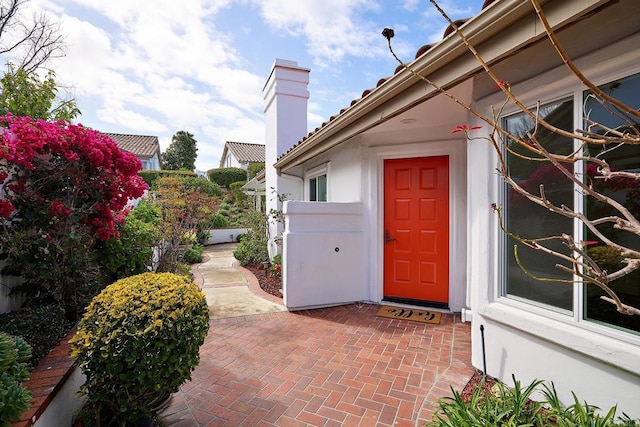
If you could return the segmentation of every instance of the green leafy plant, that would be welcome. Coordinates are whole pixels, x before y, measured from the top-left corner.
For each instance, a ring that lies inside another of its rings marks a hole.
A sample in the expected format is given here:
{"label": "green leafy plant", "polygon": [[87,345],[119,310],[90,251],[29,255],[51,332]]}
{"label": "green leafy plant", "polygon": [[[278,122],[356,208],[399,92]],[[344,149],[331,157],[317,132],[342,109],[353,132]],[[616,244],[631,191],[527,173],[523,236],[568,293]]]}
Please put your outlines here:
{"label": "green leafy plant", "polygon": [[35,366],[43,358],[53,349],[71,328],[73,323],[66,318],[65,308],[59,304],[50,304],[31,307],[25,307],[19,310],[7,313],[0,314],[0,332],[18,335],[30,345],[32,352],[32,356],[29,362],[31,366]]}
{"label": "green leafy plant", "polygon": [[244,214],[242,224],[243,226],[247,227],[248,231],[242,238],[239,245],[234,252],[234,257],[243,265],[265,261],[269,259],[267,244],[267,219],[264,213],[253,211]]}
{"label": "green leafy plant", "polygon": [[127,218],[125,223],[119,227],[120,235],[117,237],[114,236],[102,244],[99,250],[99,258],[103,266],[110,274],[112,280],[114,280],[149,271],[152,266],[153,247],[159,244],[161,234],[158,226],[150,223],[145,222],[130,214]]}
{"label": "green leafy plant", "polygon": [[5,333],[0,333],[0,427],[10,426],[9,421],[17,419],[24,411],[28,409],[31,398],[31,393],[21,384],[29,378],[28,361],[31,356],[31,351],[30,347],[23,339],[9,335]]}
{"label": "green leafy plant", "polygon": [[248,198],[246,194],[242,190],[242,186],[246,185],[246,181],[237,181],[239,182],[234,182],[229,185],[230,190],[233,196],[233,199],[236,206],[244,206],[247,204]]}
{"label": "green leafy plant", "polygon": [[203,246],[197,244],[190,247],[192,248],[187,249],[183,255],[182,260],[187,263],[191,264],[198,263],[202,262],[203,256]]}
{"label": "green leafy plant", "polygon": [[574,403],[568,407],[564,407],[558,397],[554,384],[548,385],[544,384],[544,389],[542,392],[548,405],[545,411],[547,424],[563,427],[584,426],[593,427],[612,427],[616,426],[625,427],[635,427],[640,425],[640,420],[636,421],[624,414],[616,419],[616,414],[617,410],[616,406],[612,407],[606,413],[602,413],[599,407],[580,401],[573,392],[572,395],[574,399]]}
{"label": "green leafy plant", "polygon": [[76,334],[71,341],[72,356],[78,359],[79,365],[88,379],[80,391],[88,396],[88,410],[96,419],[102,422],[124,425],[152,416],[152,408],[161,397],[176,391],[181,384],[190,378],[191,372],[199,362],[199,348],[207,334],[209,317],[205,296],[193,281],[173,273],[146,273],[120,280],[107,287],[93,299],[80,323]]}
{"label": "green leafy plant", "polygon": [[271,261],[271,265],[270,267],[271,273],[273,276],[280,277],[282,273],[282,254],[276,254]]}
{"label": "green leafy plant", "polygon": [[248,165],[247,170],[247,179],[251,179],[261,172],[265,169],[265,163],[263,162],[259,162],[255,163],[252,163]]}
{"label": "green leafy plant", "polygon": [[229,220],[224,216],[219,213],[214,216],[212,223],[214,228],[224,228],[229,226]]}
{"label": "green leafy plant", "polygon": [[[600,413],[598,407],[580,402],[574,394],[574,404],[565,408],[558,398],[553,382],[550,386],[539,380],[535,380],[525,387],[513,377],[514,387],[510,388],[498,381],[490,390],[481,383],[476,386],[468,399],[464,399],[460,393],[452,389],[453,396],[440,399],[438,409],[431,422],[426,425],[430,427],[468,427],[529,426],[540,427],[547,426],[576,427],[580,426],[589,427],[640,427],[640,420],[635,421],[624,415],[615,420],[616,408],[612,408],[604,414]],[[532,399],[532,394],[540,388],[545,400],[537,401]]]}
{"label": "green leafy plant", "polygon": [[530,399],[532,394],[541,383],[538,379],[524,388],[514,377],[514,389],[509,388],[501,383],[497,383],[495,392],[487,392],[480,386],[474,390],[468,403],[463,400],[459,392],[453,390],[453,398],[448,397],[440,400],[438,412],[434,416],[434,421],[428,426],[439,427],[487,426],[533,426],[535,420],[541,416],[542,405]]}

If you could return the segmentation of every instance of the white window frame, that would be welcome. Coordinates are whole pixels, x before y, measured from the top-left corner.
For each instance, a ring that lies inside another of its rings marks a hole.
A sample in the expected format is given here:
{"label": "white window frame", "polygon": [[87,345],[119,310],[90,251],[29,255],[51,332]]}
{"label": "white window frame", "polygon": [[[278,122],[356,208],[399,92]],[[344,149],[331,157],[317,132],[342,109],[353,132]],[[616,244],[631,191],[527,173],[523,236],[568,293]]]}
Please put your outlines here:
{"label": "white window frame", "polygon": [[[576,283],[574,291],[574,308],[572,316],[530,303],[503,296],[502,265],[502,231],[496,227],[493,234],[493,263],[497,276],[487,300],[476,308],[483,317],[509,326],[610,364],[640,374],[640,367],[637,362],[640,357],[640,335],[583,319],[583,286]],[[554,69],[512,86],[513,91],[524,105],[536,105],[537,101],[546,104],[572,96],[574,101],[574,123],[582,125],[582,95],[587,88],[570,75],[563,65]],[[579,68],[588,75],[594,84],[600,85],[640,73],[640,51],[634,48],[640,40],[639,34],[574,61]],[[490,107],[499,108],[504,102],[504,94],[498,92],[478,101],[475,107],[482,111],[490,111]],[[495,198],[503,189],[501,179],[497,176],[493,186]],[[576,192],[574,203],[575,209],[583,209],[583,196]],[[582,225],[574,220],[574,236],[582,240]],[[501,116],[506,117],[519,111],[515,106],[509,106],[502,111]],[[582,165],[576,165],[576,170],[582,170]]]}
{"label": "white window frame", "polygon": [[[325,175],[326,177],[326,201],[330,201],[329,168],[329,163],[327,163],[316,167],[309,170],[305,173],[304,184],[304,200],[309,201],[311,196],[310,192],[310,188],[311,180],[320,176]],[[324,200],[319,202],[325,202]]]}

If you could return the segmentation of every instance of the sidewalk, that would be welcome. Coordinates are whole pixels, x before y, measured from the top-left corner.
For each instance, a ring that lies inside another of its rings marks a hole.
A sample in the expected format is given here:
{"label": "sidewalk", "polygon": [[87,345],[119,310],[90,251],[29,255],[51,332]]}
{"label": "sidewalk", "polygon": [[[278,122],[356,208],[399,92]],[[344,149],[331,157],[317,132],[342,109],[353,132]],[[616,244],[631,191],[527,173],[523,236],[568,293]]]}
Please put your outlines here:
{"label": "sidewalk", "polygon": [[178,427],[205,426],[361,426],[416,427],[431,419],[438,398],[451,395],[450,385],[460,391],[475,371],[470,363],[470,325],[461,323],[458,316],[444,315],[439,325],[417,323],[376,317],[378,305],[360,304],[288,313],[277,298],[262,291],[250,273],[245,270],[242,278],[232,266],[231,248],[211,247],[206,251],[210,259],[198,267],[201,282],[212,307],[209,333],[200,351],[201,359],[191,378],[173,397],[162,417],[167,426]]}
{"label": "sidewalk", "polygon": [[223,244],[205,247],[204,254],[208,260],[197,266],[195,280],[202,288],[206,295],[211,320],[216,319],[287,311],[283,305],[281,299],[272,296],[261,289],[256,278],[247,270],[240,267],[233,253],[238,244]]}

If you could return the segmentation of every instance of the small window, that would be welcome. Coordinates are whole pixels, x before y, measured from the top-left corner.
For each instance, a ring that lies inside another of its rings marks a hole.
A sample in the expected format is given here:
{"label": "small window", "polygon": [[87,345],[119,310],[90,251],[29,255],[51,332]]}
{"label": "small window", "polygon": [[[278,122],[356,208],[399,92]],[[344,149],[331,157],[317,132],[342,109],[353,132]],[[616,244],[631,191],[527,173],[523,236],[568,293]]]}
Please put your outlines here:
{"label": "small window", "polygon": [[306,186],[306,196],[308,201],[326,202],[328,199],[328,164],[307,171],[305,180]]}
{"label": "small window", "polygon": [[327,202],[327,175],[323,174],[309,179],[309,201],[318,201]]}

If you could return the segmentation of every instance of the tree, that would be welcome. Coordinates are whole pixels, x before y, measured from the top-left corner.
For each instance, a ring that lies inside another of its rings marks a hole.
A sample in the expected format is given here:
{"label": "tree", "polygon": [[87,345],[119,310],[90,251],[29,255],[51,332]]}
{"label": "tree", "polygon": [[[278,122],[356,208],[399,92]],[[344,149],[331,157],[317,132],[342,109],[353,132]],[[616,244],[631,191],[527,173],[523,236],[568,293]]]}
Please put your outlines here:
{"label": "tree", "polygon": [[[512,91],[509,83],[499,78],[451,18],[442,9],[435,0],[430,0],[467,48],[505,96],[504,108],[507,104],[515,105],[532,124],[527,129],[513,130],[500,121],[501,111],[495,111],[490,118],[456,97],[427,77],[419,74],[397,57],[391,46],[394,31],[386,27],[382,34],[387,40],[391,53],[405,69],[452,100],[493,129],[486,139],[491,143],[498,159],[498,173],[511,190],[509,197],[520,197],[523,201],[535,204],[556,215],[578,221],[584,226],[588,241],[575,241],[571,232],[528,238],[514,233],[505,226],[502,206],[494,205],[502,230],[523,247],[554,257],[557,261],[556,267],[569,275],[569,279],[539,277],[524,267],[518,255],[517,244],[514,248],[514,255],[519,266],[528,276],[543,281],[573,284],[576,276],[581,283],[598,288],[602,294],[601,299],[614,305],[618,312],[629,315],[640,315],[640,308],[623,302],[611,282],[637,274],[640,270],[640,248],[635,245],[633,238],[620,238],[619,233],[640,238],[640,173],[635,170],[618,170],[610,165],[613,152],[620,156],[638,156],[637,148],[640,144],[640,111],[624,103],[590,81],[572,61],[554,32],[537,0],[530,0],[548,39],[570,72],[590,90],[589,101],[614,120],[615,126],[608,125],[603,119],[586,114],[584,129],[568,131],[552,125],[545,117],[548,113],[540,105],[532,109],[523,104]],[[552,198],[550,189],[554,181],[553,176],[566,180],[585,197],[587,210],[577,209]],[[513,160],[545,166],[545,172],[538,166],[530,168],[537,173],[537,180],[532,180],[532,174],[526,182],[513,176],[509,162]],[[469,134],[480,127],[461,125],[452,132],[462,132],[470,139],[477,139]],[[547,143],[552,138],[569,141],[572,145]],[[636,290],[640,283],[635,277],[630,282]],[[585,164],[584,174],[573,166]],[[624,190],[626,200],[620,201],[620,190]],[[573,145],[576,139],[581,146],[577,150]],[[596,250],[587,249],[593,243],[597,244]],[[528,181],[536,181],[534,185],[526,185]]]}
{"label": "tree", "polygon": [[44,13],[34,14],[29,21],[20,13],[29,0],[0,0],[0,54],[11,54],[14,58],[18,68],[31,72],[39,68],[47,61],[52,58],[64,56],[64,38],[57,23],[52,23]]}
{"label": "tree", "polygon": [[60,120],[71,121],[81,113],[73,99],[58,99],[58,87],[54,79],[55,75],[53,71],[48,72],[45,79],[41,81],[37,74],[21,68],[16,69],[12,64],[8,64],[8,71],[0,80],[1,89],[0,98],[0,115],[12,114],[16,116],[25,116],[40,119],[54,121]]}
{"label": "tree", "polygon": [[0,137],[0,252],[13,272],[27,280],[27,286],[34,288],[30,296],[41,295],[72,307],[78,303],[78,289],[98,278],[99,269],[92,252],[97,242],[119,235],[117,225],[124,222],[127,212],[126,207],[129,200],[141,197],[147,186],[137,173],[141,168],[141,163],[133,154],[120,150],[114,141],[97,131],[63,122],[49,122],[25,117],[9,116],[0,118],[5,128]]}
{"label": "tree", "polygon": [[164,169],[173,170],[188,170],[193,171],[195,168],[195,161],[197,157],[197,143],[192,134],[186,131],[178,131],[172,138],[172,142],[164,153],[162,153],[162,161]]}
{"label": "tree", "polygon": [[160,227],[163,245],[159,265],[157,270],[161,272],[177,272],[178,265],[181,260],[181,246],[196,242],[199,229],[209,229],[213,225],[206,222],[212,219],[219,205],[219,199],[215,196],[211,196],[190,184],[187,179],[181,179],[177,177],[163,177],[158,180],[158,186],[153,195],[149,200],[158,210],[160,214]]}

